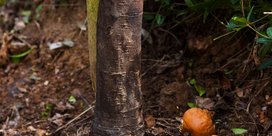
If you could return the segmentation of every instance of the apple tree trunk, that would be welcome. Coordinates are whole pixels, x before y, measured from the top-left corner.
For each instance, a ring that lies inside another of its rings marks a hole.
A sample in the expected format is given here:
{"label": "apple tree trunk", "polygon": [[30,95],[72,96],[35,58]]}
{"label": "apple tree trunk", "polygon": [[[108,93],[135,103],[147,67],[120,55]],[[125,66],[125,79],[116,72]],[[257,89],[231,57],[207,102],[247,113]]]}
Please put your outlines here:
{"label": "apple tree trunk", "polygon": [[96,67],[96,97],[95,114],[93,126],[93,132],[95,136],[125,136],[129,135],[134,136],[142,136],[144,133],[144,124],[142,114],[142,100],[140,76],[141,42],[141,31],[143,8],[143,0],[100,0],[99,3],[97,25],[97,58]]}

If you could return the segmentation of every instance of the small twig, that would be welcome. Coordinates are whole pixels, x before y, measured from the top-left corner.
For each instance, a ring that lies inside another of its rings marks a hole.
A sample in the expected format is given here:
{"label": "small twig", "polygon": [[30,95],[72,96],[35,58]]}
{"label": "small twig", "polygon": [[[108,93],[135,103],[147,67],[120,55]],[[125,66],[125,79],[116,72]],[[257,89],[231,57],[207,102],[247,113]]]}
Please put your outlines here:
{"label": "small twig", "polygon": [[241,0],[241,8],[242,14],[245,18],[244,6],[244,4],[243,0]]}
{"label": "small twig", "polygon": [[[87,122],[89,123],[91,122],[85,120],[90,120],[91,118],[91,116],[87,117],[85,117],[82,119],[76,122],[71,126],[66,126],[68,127],[64,129],[69,129],[71,127],[77,127],[78,125],[83,126],[84,123],[82,122]],[[86,124],[87,123],[85,123],[85,124]]]}
{"label": "small twig", "polygon": [[159,28],[158,30],[165,32],[169,34],[176,40],[179,45],[181,45],[181,43],[179,39],[174,35],[176,34],[174,34],[168,30],[162,29],[164,28]]}
{"label": "small twig", "polygon": [[38,121],[30,122],[29,122],[23,126],[27,126],[35,124],[47,122],[47,120],[36,120]]}
{"label": "small twig", "polygon": [[272,12],[263,12],[263,14],[270,15],[272,15]]}
{"label": "small twig", "polygon": [[166,63],[167,61],[156,60],[152,59],[141,59],[142,63],[143,61],[150,62],[162,62]]}
{"label": "small twig", "polygon": [[166,56],[165,54],[162,58],[153,65],[146,70],[146,71],[142,73],[141,78],[147,74],[147,72],[151,70],[161,62],[166,58]]}
{"label": "small twig", "polygon": [[[166,125],[162,123],[158,122],[156,122],[156,124],[166,128],[167,129],[171,129],[169,130],[173,129],[173,128]],[[163,132],[171,136],[173,136],[175,135],[170,132],[166,130]],[[175,129],[176,129],[176,128],[175,127]]]}
{"label": "small twig", "polygon": [[169,126],[177,127],[175,126],[178,126],[174,123],[176,122],[177,123],[179,122],[175,119],[167,118],[157,118],[158,121],[162,121],[163,122]]}
{"label": "small twig", "polygon": [[56,130],[52,133],[57,133],[59,131],[63,129],[72,123],[76,120],[78,119],[89,111],[95,107],[93,106],[91,106],[77,116],[68,122],[64,125],[60,127]]}
{"label": "small twig", "polygon": [[[221,70],[222,70],[227,66],[233,62],[235,62],[234,58],[237,58],[245,54],[246,52],[246,50],[244,49],[237,52],[237,53],[233,55],[226,59],[228,60],[224,65],[217,69],[218,71]],[[236,44],[235,42],[234,44]]]}
{"label": "small twig", "polygon": [[256,127],[257,131],[257,135],[255,136],[259,136],[259,130],[256,122],[252,115],[248,112],[247,113],[250,117],[254,123],[252,124]]}
{"label": "small twig", "polygon": [[253,117],[250,113],[249,111],[250,109],[251,104],[254,98],[258,96],[263,89],[264,91],[264,89],[270,82],[271,81],[267,81],[258,91],[254,96],[255,97],[252,97],[247,106],[246,112],[250,117],[254,123],[257,130],[257,136],[259,136],[259,130],[256,122]]}
{"label": "small twig", "polygon": [[40,25],[38,21],[34,21],[35,24],[41,34],[42,34],[42,31]]}
{"label": "small twig", "polygon": [[271,82],[269,81],[267,81],[258,91],[254,96],[255,97],[252,97],[247,106],[246,112],[247,111],[249,114],[249,110],[252,102],[254,98],[258,96],[261,91]]}

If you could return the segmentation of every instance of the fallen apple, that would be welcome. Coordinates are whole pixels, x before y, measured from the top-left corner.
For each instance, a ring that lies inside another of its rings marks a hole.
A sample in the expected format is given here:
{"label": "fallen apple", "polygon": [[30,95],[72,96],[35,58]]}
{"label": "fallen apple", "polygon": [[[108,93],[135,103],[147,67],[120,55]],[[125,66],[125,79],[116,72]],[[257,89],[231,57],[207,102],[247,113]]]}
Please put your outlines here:
{"label": "fallen apple", "polygon": [[208,110],[199,108],[190,108],[192,109],[188,109],[184,114],[182,118],[182,123],[181,127],[182,131],[186,132],[190,132],[192,135],[193,136],[211,136],[216,134],[215,127],[215,126],[212,121],[212,116],[210,112]]}

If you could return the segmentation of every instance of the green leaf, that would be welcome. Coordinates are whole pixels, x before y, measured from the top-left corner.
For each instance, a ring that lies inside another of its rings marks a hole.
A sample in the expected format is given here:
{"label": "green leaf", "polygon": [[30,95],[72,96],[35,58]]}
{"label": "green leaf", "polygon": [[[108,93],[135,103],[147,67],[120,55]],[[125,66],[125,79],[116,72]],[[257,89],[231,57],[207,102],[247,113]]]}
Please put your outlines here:
{"label": "green leaf", "polygon": [[245,17],[241,17],[233,16],[235,17],[231,17],[233,18],[231,19],[235,21],[243,24],[247,24],[247,19]]}
{"label": "green leaf", "polygon": [[20,13],[23,17],[23,20],[25,23],[29,23],[30,17],[32,13],[30,10],[25,10]]}
{"label": "green leaf", "polygon": [[188,107],[192,108],[197,106],[195,103],[189,102],[187,103]]}
{"label": "green leaf", "polygon": [[176,18],[183,15],[187,14],[187,11],[179,11],[177,15],[176,14]]}
{"label": "green leaf", "polygon": [[209,14],[207,7],[204,12],[203,19],[203,23],[205,23]]}
{"label": "green leaf", "polygon": [[193,0],[185,0],[185,4],[189,7],[193,7],[194,5],[192,1]]}
{"label": "green leaf", "polygon": [[36,8],[35,13],[36,11],[36,17],[35,15],[36,19],[39,19],[41,15],[41,10],[43,9],[43,5],[41,4]]}
{"label": "green leaf", "polygon": [[262,38],[258,38],[256,41],[257,43],[264,44],[271,44],[272,42],[272,40],[270,39],[266,39],[268,38],[260,37]]}
{"label": "green leaf", "polygon": [[236,29],[240,26],[238,25],[237,25],[232,21],[229,22],[228,21],[226,27],[228,31],[238,30]]}
{"label": "green leaf", "polygon": [[49,117],[49,113],[47,112],[42,112],[41,115],[43,119],[45,119]]}
{"label": "green leaf", "polygon": [[271,58],[267,60],[260,65],[257,69],[258,70],[262,70],[272,65],[272,58]]}
{"label": "green leaf", "polygon": [[196,80],[195,79],[191,79],[190,81],[189,79],[189,83],[192,85],[195,85],[196,84]]}
{"label": "green leaf", "polygon": [[29,10],[23,10],[21,13],[22,16],[28,16],[29,17],[30,16],[32,12]]}
{"label": "green leaf", "polygon": [[163,24],[163,23],[165,19],[165,17],[161,16],[163,15],[157,14],[155,17],[156,24],[159,25]]}
{"label": "green leaf", "polygon": [[30,49],[26,51],[19,54],[9,56],[12,58],[20,58],[25,56],[29,54],[32,50],[32,48],[30,48]]}
{"label": "green leaf", "polygon": [[238,31],[246,27],[247,27],[248,22],[246,18],[244,17],[233,16],[230,20],[229,23],[228,21],[226,26],[228,30],[229,31]]}
{"label": "green leaf", "polygon": [[205,89],[201,86],[197,84],[195,79],[191,79],[190,81],[189,79],[189,84],[193,86],[196,90],[198,92],[199,96],[203,96],[205,93]]}
{"label": "green leaf", "polygon": [[53,110],[54,106],[53,104],[49,103],[45,105],[45,111],[47,112],[51,112]]}
{"label": "green leaf", "polygon": [[203,96],[205,93],[205,89],[201,86],[197,84],[194,85],[194,86],[199,95],[199,96]]}
{"label": "green leaf", "polygon": [[163,3],[166,5],[170,5],[171,0],[163,0]]}
{"label": "green leaf", "polygon": [[268,27],[266,30],[266,32],[269,38],[270,36],[272,39],[272,27]]}
{"label": "green leaf", "polygon": [[30,49],[26,51],[19,54],[13,55],[8,56],[10,57],[12,62],[16,63],[20,61],[20,59],[24,57],[29,54],[32,50],[32,48],[30,48]]}
{"label": "green leaf", "polygon": [[243,128],[235,128],[231,129],[232,131],[235,135],[239,135],[247,133],[248,130]]}
{"label": "green leaf", "polygon": [[75,104],[77,100],[76,99],[74,96],[70,96],[68,100],[68,102],[72,103],[70,104]]}
{"label": "green leaf", "polygon": [[261,48],[259,52],[258,52],[260,57],[263,58],[269,53],[271,52],[272,46],[271,44],[264,44]]}
{"label": "green leaf", "polygon": [[254,8],[254,6],[252,6],[249,12],[247,17],[247,21],[251,21],[250,20],[252,13],[252,12]]}

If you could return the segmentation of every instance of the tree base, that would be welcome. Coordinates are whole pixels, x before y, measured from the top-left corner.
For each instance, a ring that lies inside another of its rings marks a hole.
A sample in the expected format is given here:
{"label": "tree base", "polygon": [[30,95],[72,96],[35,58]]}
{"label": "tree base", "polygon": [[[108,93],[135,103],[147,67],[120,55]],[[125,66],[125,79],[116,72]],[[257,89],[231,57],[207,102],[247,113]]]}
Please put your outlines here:
{"label": "tree base", "polygon": [[94,123],[92,130],[93,128],[93,135],[96,136],[143,136],[144,134],[144,126],[143,124],[138,127],[137,127],[133,129],[131,129],[131,127],[114,128],[113,127],[109,128],[110,127],[105,127],[98,125]]}

